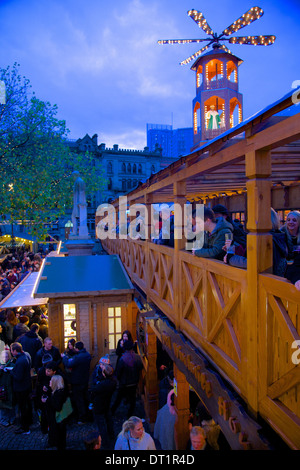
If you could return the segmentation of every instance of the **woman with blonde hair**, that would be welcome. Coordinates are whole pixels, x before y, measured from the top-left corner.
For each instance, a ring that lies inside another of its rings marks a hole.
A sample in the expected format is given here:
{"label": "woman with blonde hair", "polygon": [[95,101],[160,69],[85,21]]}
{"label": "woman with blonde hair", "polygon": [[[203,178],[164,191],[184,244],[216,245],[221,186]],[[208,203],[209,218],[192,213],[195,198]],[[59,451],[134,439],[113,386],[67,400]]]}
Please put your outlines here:
{"label": "woman with blonde hair", "polygon": [[57,447],[58,450],[66,450],[66,419],[59,421],[57,419],[57,412],[61,412],[68,398],[68,393],[62,376],[57,374],[58,375],[53,375],[50,381],[49,386],[50,387],[47,395],[42,397],[41,399],[43,403],[46,403],[46,412],[49,429],[48,438],[48,443],[47,447]]}
{"label": "woman with blonde hair", "polygon": [[135,416],[131,416],[128,420],[123,423],[122,430],[118,436],[115,446],[114,450],[156,450],[155,443],[150,434],[146,433],[143,426],[143,422],[141,418]]}
{"label": "woman with blonde hair", "polygon": [[279,229],[286,234],[289,253],[289,258],[293,258],[294,247],[300,244],[300,212],[296,210],[292,210],[294,211],[289,212],[286,218],[286,223]]}

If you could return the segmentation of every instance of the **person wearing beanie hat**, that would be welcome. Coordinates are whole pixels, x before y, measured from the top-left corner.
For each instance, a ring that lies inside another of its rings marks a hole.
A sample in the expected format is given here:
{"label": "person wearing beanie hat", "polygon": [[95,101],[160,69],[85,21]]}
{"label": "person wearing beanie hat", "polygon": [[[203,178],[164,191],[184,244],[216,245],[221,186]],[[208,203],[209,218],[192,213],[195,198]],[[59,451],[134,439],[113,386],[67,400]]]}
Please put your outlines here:
{"label": "person wearing beanie hat", "polygon": [[107,353],[106,355],[100,358],[99,360],[99,364],[110,364],[110,361],[109,356]]}
{"label": "person wearing beanie hat", "polygon": [[223,205],[219,204],[214,206],[213,205],[212,209],[215,214],[216,217],[223,216],[223,215],[227,215],[229,214],[227,208]]}

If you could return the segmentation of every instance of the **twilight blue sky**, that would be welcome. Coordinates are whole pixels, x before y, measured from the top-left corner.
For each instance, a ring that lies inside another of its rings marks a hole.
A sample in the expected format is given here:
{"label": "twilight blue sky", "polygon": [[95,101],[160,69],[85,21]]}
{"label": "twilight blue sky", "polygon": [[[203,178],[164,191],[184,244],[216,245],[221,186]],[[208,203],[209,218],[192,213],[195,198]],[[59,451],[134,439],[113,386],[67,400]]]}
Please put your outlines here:
{"label": "twilight blue sky", "polygon": [[264,16],[233,35],[260,35],[275,34],[277,38],[273,46],[229,45],[230,50],[244,61],[240,68],[239,90],[244,96],[244,120],[291,91],[293,81],[300,79],[299,41],[300,31],[300,0],[215,0],[206,2],[193,0],[98,0],[0,0],[0,66],[4,68],[16,61],[21,65],[20,72],[29,79],[38,98],[58,105],[59,113],[58,117],[66,120],[72,139],[83,137],[86,133],[98,135],[98,143],[104,142],[109,148],[118,143],[121,148],[143,149],[146,144],[146,123],[173,124],[173,128],[192,127],[192,101],[195,95],[195,72],[190,70],[192,63],[180,67],[180,62],[201,48],[201,44],[177,45],[158,45],[156,40],[172,38],[203,38],[207,36],[186,13],[189,9],[201,10],[214,32],[220,33],[252,6],[260,6],[264,11]]}

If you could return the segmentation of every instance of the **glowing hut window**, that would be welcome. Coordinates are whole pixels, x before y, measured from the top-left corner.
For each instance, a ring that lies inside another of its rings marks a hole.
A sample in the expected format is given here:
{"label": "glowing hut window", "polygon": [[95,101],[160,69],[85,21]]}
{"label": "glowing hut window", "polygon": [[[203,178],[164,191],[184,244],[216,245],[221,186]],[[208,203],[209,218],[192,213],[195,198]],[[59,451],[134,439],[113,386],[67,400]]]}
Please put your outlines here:
{"label": "glowing hut window", "polygon": [[74,304],[64,304],[63,307],[63,325],[64,343],[65,347],[67,347],[68,341],[73,338],[74,338],[76,342],[76,305]]}
{"label": "glowing hut window", "polygon": [[109,346],[109,350],[113,350],[116,349],[118,340],[121,338],[122,334],[122,326],[121,307],[109,307],[108,310],[108,332]]}

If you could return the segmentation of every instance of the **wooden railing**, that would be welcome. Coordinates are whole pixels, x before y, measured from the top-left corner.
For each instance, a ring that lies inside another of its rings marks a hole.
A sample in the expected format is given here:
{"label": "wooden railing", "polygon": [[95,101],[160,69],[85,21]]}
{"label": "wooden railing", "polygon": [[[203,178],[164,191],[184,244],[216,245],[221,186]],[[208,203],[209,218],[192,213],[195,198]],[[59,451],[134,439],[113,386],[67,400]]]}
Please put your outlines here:
{"label": "wooden railing", "polygon": [[[294,92],[290,92],[280,100],[240,125],[201,147],[196,151],[180,159],[128,194],[128,205],[142,202],[149,210],[150,204],[171,201],[183,207],[189,197],[194,200],[213,198],[215,193],[226,193],[241,187],[247,192],[247,270],[230,267],[221,261],[199,258],[184,250],[183,239],[175,240],[175,248],[156,245],[150,241],[124,240],[101,240],[107,252],[118,254],[132,280],[146,295],[174,324],[177,330],[181,332],[212,361],[215,367],[224,378],[230,382],[247,404],[250,412],[262,415],[291,448],[300,449],[300,321],[300,292],[287,280],[266,273],[272,271],[271,196],[274,185],[283,183],[299,188],[299,151],[290,151],[289,143],[295,145],[300,140],[300,113],[281,119],[276,114],[292,105]],[[279,159],[275,149],[280,149],[284,152]],[[290,208],[287,197],[283,204],[286,209]],[[120,204],[115,200],[114,208]]]}
{"label": "wooden railing", "polygon": [[[232,385],[246,402],[248,401],[248,382],[253,381],[252,350],[248,348],[249,337],[247,329],[249,311],[253,299],[251,286],[247,285],[247,271],[229,266],[220,261],[195,257],[189,252],[183,250],[178,252],[172,248],[128,238],[124,240],[102,240],[103,247],[111,254],[118,254],[132,280],[157,306],[195,346],[200,348],[214,364],[217,369]],[[299,293],[294,286],[285,280],[272,275],[262,274],[259,278],[259,306],[257,322],[257,366],[258,376],[254,378],[257,382],[258,404],[257,412],[263,416],[292,447],[300,449],[300,367],[292,362],[293,342],[299,339],[300,317]],[[175,265],[178,269],[178,278],[179,290],[175,285]]]}

